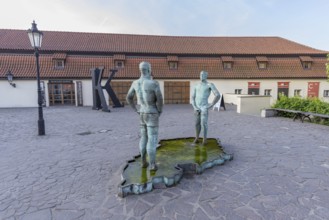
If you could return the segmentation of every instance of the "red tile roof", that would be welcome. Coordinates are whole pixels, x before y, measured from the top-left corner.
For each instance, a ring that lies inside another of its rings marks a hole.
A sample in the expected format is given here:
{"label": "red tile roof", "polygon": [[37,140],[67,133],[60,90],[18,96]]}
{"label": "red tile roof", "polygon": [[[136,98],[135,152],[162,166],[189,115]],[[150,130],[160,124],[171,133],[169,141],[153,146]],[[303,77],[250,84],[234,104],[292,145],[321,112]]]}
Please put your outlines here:
{"label": "red tile roof", "polygon": [[233,60],[232,56],[221,56],[222,61],[225,62],[234,62],[234,58]]}
{"label": "red tile roof", "polygon": [[[198,79],[201,70],[206,70],[209,74],[209,78],[216,79],[258,79],[275,78],[279,79],[288,78],[326,78],[325,62],[327,62],[326,58],[313,57],[312,69],[308,70],[303,69],[299,56],[293,57],[268,57],[268,64],[267,69],[259,69],[257,65],[257,61],[255,57],[234,57],[234,64],[232,70],[224,70],[222,62],[220,58],[198,57],[179,57],[178,69],[174,70],[170,70],[168,65],[167,56],[158,57],[150,56],[126,56],[124,68],[119,69],[115,77],[117,79],[137,79],[140,75],[138,67],[140,62],[147,61],[151,63],[153,74],[155,79]],[[107,77],[109,70],[115,66],[113,56],[67,55],[64,69],[56,69],[52,60],[52,55],[48,55],[40,54],[40,74],[42,79],[67,78],[73,79],[90,78],[90,69],[101,66],[105,66],[105,72],[104,77]],[[6,79],[4,75],[9,69],[13,73],[15,78],[36,78],[36,68],[34,55],[10,54],[0,54],[0,78]]]}
{"label": "red tile roof", "polygon": [[306,62],[313,62],[313,59],[309,56],[300,56],[301,61]]}
{"label": "red tile roof", "polygon": [[171,62],[169,61],[178,62],[178,56],[167,56],[167,61],[168,61]]}
{"label": "red tile roof", "polygon": [[120,61],[124,61],[126,58],[124,54],[114,54],[113,59],[116,60]]}
{"label": "red tile roof", "polygon": [[265,56],[256,56],[257,63],[258,62],[268,62],[268,58]]}
{"label": "red tile roof", "polygon": [[[161,36],[141,35],[119,34],[87,33],[67,32],[43,31],[44,35],[41,51],[76,52],[89,52],[112,53],[132,53],[155,54],[170,54],[181,55],[185,54],[224,55],[245,54],[249,55],[276,54],[297,54],[301,55],[306,54],[325,54],[329,52],[319,50],[279,37],[198,37],[176,36]],[[0,29],[0,50],[32,50],[27,34],[25,30],[16,30]]]}
{"label": "red tile roof", "polygon": [[[114,60],[124,60],[125,64],[116,74],[116,78],[123,79],[135,79],[139,77],[138,64],[142,61],[147,61],[151,63],[154,77],[160,79],[198,79],[201,70],[209,71],[209,78],[226,79],[269,78],[326,78],[325,64],[326,60],[326,51],[317,50],[279,37],[184,37],[114,34],[78,33],[45,31],[40,59],[40,74],[43,79],[60,78],[69,78],[73,79],[90,78],[90,69],[104,65],[106,73],[115,66]],[[4,79],[6,71],[11,70],[15,78],[35,78],[36,73],[35,58],[25,30],[6,30],[0,29],[0,78]],[[53,59],[65,59],[65,69],[55,69]],[[302,60],[313,60],[312,69],[304,70],[301,64]],[[232,70],[224,70],[222,61],[234,61]],[[168,61],[179,61],[177,70],[169,70]],[[259,69],[256,62],[265,60],[269,63],[266,69]]]}
{"label": "red tile roof", "polygon": [[52,57],[52,58],[56,60],[56,59],[59,60],[57,59],[64,60],[65,60],[67,55],[66,53],[54,53]]}

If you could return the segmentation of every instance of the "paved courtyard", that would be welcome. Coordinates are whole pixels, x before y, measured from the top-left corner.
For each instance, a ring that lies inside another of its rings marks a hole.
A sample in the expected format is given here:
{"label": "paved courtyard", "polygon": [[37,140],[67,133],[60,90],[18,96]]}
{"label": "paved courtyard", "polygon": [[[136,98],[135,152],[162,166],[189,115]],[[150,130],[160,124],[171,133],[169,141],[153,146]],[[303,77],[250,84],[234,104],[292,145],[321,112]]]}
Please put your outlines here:
{"label": "paved courtyard", "polygon": [[[234,106],[227,105],[227,111],[210,111],[209,122],[209,137],[219,137],[227,152],[234,154],[234,160],[205,171],[202,175],[188,175],[177,186],[164,189],[157,189],[144,195],[131,195],[122,199],[117,196],[121,172],[126,160],[138,154],[139,129],[138,124],[138,116],[129,107],[112,109],[111,113],[94,111],[89,107],[52,107],[44,109],[46,136],[37,136],[37,108],[0,109],[0,219],[21,220],[64,220],[143,219],[198,219],[253,219],[329,219],[329,127],[310,123],[303,123],[285,118],[266,118],[237,114]],[[160,120],[160,139],[194,136],[194,132],[192,107],[188,105],[166,105]]]}

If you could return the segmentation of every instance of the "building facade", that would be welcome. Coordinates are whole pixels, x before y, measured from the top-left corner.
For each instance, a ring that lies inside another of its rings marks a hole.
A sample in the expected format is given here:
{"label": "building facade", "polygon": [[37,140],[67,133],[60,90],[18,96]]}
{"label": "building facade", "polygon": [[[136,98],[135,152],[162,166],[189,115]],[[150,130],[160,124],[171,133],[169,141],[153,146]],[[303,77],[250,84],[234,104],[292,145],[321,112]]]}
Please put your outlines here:
{"label": "building facade", "polygon": [[[317,97],[329,102],[329,86],[325,69],[327,51],[318,50],[278,37],[185,37],[115,34],[84,33],[44,31],[44,38],[40,53],[40,74],[45,106],[67,105],[88,106],[93,105],[92,92],[91,68],[104,67],[103,82],[105,83],[111,69],[115,68],[119,70],[110,84],[121,101],[125,103],[125,96],[133,80],[139,78],[138,64],[143,61],[151,62],[153,78],[159,81],[164,96],[165,104],[173,104],[190,103],[190,96],[192,88],[199,80],[199,73],[203,70],[208,71],[210,81],[214,83],[222,94],[236,94],[269,95],[273,104],[280,93],[288,96]],[[34,53],[30,45],[26,31],[22,30],[8,30],[0,29],[0,108],[13,107],[37,107],[36,63]],[[11,86],[7,81],[6,74],[9,70],[13,74],[16,87]]]}

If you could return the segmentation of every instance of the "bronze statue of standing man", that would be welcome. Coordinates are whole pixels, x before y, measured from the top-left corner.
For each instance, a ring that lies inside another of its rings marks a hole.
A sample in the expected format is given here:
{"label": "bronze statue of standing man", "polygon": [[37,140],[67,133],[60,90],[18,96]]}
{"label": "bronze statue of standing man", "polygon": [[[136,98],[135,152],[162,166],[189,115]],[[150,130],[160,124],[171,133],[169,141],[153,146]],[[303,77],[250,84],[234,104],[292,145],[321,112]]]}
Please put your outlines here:
{"label": "bronze statue of standing man", "polygon": [[[194,88],[192,96],[192,105],[194,109],[195,113],[195,121],[196,137],[193,143],[197,143],[198,141],[201,130],[202,128],[203,134],[203,140],[202,144],[204,145],[207,143],[208,117],[208,110],[214,106],[218,101],[220,98],[220,94],[219,92],[213,83],[209,83],[207,80],[208,74],[206,71],[201,71],[200,74],[200,78],[201,82],[197,84]],[[211,105],[208,103],[208,99],[212,91],[215,97]]]}
{"label": "bronze statue of standing man", "polygon": [[[146,62],[142,62],[139,64],[139,68],[141,75],[141,77],[133,82],[128,92],[126,99],[130,105],[140,116],[140,125],[141,137],[140,141],[139,146],[142,162],[142,167],[145,168],[150,164],[150,170],[157,170],[156,160],[156,149],[158,142],[158,137],[159,117],[162,111],[163,103],[163,99],[159,84],[158,82],[152,79],[151,74],[151,67],[150,63]],[[133,100],[136,93],[138,102],[140,105],[139,111],[137,108]],[[149,163],[147,162],[146,158],[146,154],[148,155]]]}

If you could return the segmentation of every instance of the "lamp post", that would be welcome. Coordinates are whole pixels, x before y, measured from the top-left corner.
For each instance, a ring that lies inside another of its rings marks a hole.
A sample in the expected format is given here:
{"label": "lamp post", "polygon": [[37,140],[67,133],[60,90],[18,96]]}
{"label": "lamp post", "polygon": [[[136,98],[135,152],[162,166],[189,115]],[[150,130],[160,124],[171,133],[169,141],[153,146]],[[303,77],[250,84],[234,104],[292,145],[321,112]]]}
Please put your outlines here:
{"label": "lamp post", "polygon": [[42,39],[43,37],[43,33],[37,29],[37,25],[34,20],[31,27],[32,28],[27,31],[29,39],[33,48],[34,48],[35,52],[37,71],[37,82],[38,102],[38,112],[39,116],[38,121],[38,134],[41,135],[45,135],[45,125],[43,115],[42,102],[41,89],[40,82],[39,53],[39,48],[41,48]]}

